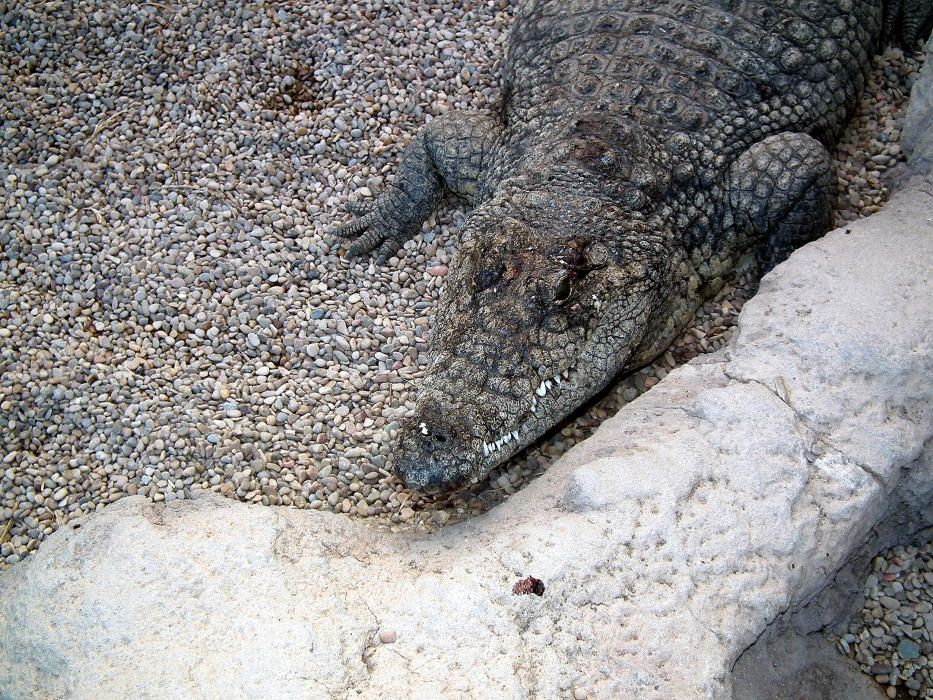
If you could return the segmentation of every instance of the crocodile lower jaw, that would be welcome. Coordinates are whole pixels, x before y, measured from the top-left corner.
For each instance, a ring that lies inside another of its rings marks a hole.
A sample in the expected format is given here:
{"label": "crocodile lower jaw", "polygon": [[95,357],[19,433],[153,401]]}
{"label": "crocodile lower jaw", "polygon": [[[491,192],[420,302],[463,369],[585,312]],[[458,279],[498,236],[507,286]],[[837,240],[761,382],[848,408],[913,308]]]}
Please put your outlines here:
{"label": "crocodile lower jaw", "polygon": [[[529,410],[532,415],[536,415],[539,407],[540,399],[551,396],[559,389],[562,383],[570,381],[572,374],[576,372],[576,361],[564,370],[552,377],[541,381],[531,396]],[[510,430],[490,441],[483,441],[483,456],[487,458],[496,455],[513,442],[519,442],[523,434],[527,432],[527,423],[523,423],[516,429]]]}

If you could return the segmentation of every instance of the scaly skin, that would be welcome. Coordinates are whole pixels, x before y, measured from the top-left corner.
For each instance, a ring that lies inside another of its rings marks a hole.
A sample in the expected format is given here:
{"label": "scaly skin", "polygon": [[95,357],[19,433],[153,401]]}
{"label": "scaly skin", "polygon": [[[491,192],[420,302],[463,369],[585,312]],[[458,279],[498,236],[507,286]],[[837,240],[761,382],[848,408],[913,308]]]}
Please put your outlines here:
{"label": "scaly skin", "polygon": [[755,252],[763,272],[829,228],[833,177],[827,150],[859,96],[870,59],[884,35],[914,41],[933,15],[930,1],[789,0],[779,3],[761,1],[527,0],[519,9],[504,67],[502,110],[493,115],[453,113],[430,123],[406,150],[393,185],[338,233],[355,238],[350,255],[373,251],[382,262],[419,229],[447,188],[476,206],[462,229],[460,247],[448,274],[432,337],[432,363],[421,389],[413,418],[401,429],[393,454],[396,471],[410,488],[431,492],[473,482],[532,442],[607,385],[618,373],[636,368],[662,352],[745,253]]}

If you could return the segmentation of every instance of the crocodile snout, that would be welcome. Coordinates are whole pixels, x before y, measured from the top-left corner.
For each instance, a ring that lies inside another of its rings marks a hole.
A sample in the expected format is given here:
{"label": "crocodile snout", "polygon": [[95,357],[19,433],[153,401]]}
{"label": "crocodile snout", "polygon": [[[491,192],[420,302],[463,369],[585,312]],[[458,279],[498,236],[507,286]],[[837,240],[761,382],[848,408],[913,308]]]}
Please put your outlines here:
{"label": "crocodile snout", "polygon": [[394,452],[395,471],[409,489],[430,494],[456,489],[465,482],[469,472],[469,466],[464,461],[464,441],[470,438],[465,426],[459,426],[444,420],[440,417],[422,419],[416,418],[405,426],[399,433]]}
{"label": "crocodile snout", "polygon": [[433,460],[421,460],[409,457],[404,457],[396,461],[396,472],[408,488],[424,494],[436,494],[456,488],[456,485],[449,483],[443,465]]}

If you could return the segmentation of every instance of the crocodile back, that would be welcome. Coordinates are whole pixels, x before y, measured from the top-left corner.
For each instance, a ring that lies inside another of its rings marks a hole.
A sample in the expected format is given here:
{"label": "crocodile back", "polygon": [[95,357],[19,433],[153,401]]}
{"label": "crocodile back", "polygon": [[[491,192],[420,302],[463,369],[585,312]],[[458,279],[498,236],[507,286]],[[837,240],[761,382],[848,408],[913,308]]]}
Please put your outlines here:
{"label": "crocodile back", "polygon": [[510,131],[532,130],[542,138],[561,132],[560,125],[587,113],[612,112],[642,126],[662,139],[677,134],[715,155],[718,167],[767,134],[788,130],[805,132],[831,143],[863,86],[864,74],[882,30],[882,2],[852,0],[786,0],[779,2],[714,0],[704,3],[679,0],[526,0],[519,10],[504,68],[505,92],[504,116]]}

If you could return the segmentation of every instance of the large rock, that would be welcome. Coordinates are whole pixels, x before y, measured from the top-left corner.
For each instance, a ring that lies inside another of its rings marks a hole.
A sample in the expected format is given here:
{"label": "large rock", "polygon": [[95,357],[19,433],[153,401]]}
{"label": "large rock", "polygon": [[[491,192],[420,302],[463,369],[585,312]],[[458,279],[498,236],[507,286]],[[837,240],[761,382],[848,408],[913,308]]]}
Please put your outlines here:
{"label": "large rock", "polygon": [[902,136],[903,146],[910,160],[913,170],[923,175],[933,172],[933,59],[933,35],[924,46],[926,59],[921,69],[920,75],[912,87],[910,105],[906,115]]}
{"label": "large rock", "polygon": [[[933,187],[915,179],[913,189],[896,197],[882,213],[805,247],[768,276],[741,316],[739,335],[727,350],[679,369],[612,419],[530,486],[491,513],[431,536],[391,535],[334,515],[248,506],[210,496],[164,506],[131,497],[55,533],[34,556],[0,576],[0,698],[327,697],[566,697],[584,691],[595,697],[681,698],[730,696],[733,664],[778,621],[792,619],[818,629],[839,613],[824,592],[880,541],[905,540],[933,521],[933,269]],[[544,597],[512,595],[512,584],[530,574],[545,581]]]}

